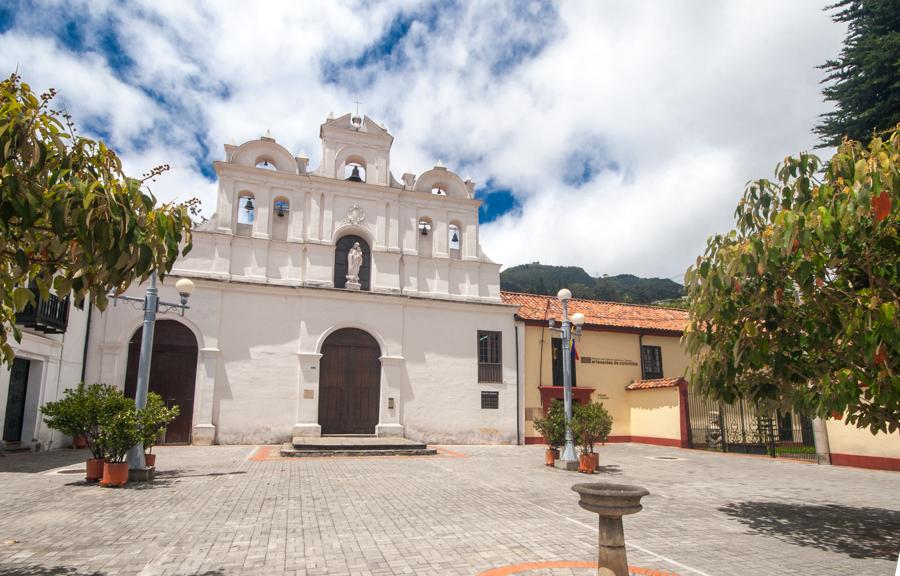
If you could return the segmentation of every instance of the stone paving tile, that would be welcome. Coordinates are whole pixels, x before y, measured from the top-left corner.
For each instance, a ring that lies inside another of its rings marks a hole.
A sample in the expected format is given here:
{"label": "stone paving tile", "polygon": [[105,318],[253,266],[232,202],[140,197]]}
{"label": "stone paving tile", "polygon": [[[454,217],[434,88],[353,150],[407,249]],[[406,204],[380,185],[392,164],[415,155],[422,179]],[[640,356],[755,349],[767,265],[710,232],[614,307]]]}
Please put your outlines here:
{"label": "stone paving tile", "polygon": [[[630,564],[684,576],[791,574],[893,576],[900,545],[900,474],[628,444],[605,446],[600,450],[602,473],[591,477],[543,467],[541,447],[451,447],[453,452],[433,457],[280,459],[267,457],[251,459],[255,446],[160,447],[158,481],[109,490],[82,482],[79,475],[52,471],[60,466],[78,469],[85,452],[68,451],[15,455],[0,460],[0,574],[95,576],[114,575],[341,575],[382,576],[431,574],[473,576],[493,568],[536,561],[591,561],[596,555],[596,516],[579,508],[571,485],[591,480],[640,484],[650,490],[642,512],[624,519]],[[570,568],[520,572],[525,575],[591,574],[591,570]],[[676,456],[679,460],[656,461],[655,456]]]}

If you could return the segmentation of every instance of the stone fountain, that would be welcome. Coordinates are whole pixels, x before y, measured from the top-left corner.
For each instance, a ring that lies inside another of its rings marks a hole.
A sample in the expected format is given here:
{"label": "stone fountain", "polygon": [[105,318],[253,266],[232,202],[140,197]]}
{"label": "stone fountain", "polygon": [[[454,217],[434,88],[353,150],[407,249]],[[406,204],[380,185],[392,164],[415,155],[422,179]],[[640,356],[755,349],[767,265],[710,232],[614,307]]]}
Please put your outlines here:
{"label": "stone fountain", "polygon": [[599,515],[598,550],[598,576],[629,576],[622,519],[622,515],[638,513],[642,508],[640,499],[650,493],[642,487],[628,485],[607,483],[584,483],[571,486],[573,490],[580,494],[580,507]]}

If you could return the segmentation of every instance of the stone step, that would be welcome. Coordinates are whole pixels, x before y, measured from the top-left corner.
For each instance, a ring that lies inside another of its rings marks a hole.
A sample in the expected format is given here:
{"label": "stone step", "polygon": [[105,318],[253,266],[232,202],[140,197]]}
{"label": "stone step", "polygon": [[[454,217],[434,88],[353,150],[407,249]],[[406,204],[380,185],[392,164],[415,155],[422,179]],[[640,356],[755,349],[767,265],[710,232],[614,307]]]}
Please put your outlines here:
{"label": "stone step", "polygon": [[428,449],[426,444],[403,438],[393,437],[358,436],[341,436],[331,435],[318,437],[293,437],[291,444],[294,449],[302,451],[366,450],[374,451],[391,450],[417,450]]}
{"label": "stone step", "polygon": [[4,442],[3,445],[2,451],[9,454],[18,453],[25,453],[33,451],[29,444],[25,444],[21,442]]}
{"label": "stone step", "polygon": [[336,446],[329,448],[321,446],[311,449],[307,446],[296,447],[290,444],[284,444],[279,452],[282,457],[312,457],[335,456],[421,456],[437,454],[437,450],[423,445],[419,447],[377,446]]}

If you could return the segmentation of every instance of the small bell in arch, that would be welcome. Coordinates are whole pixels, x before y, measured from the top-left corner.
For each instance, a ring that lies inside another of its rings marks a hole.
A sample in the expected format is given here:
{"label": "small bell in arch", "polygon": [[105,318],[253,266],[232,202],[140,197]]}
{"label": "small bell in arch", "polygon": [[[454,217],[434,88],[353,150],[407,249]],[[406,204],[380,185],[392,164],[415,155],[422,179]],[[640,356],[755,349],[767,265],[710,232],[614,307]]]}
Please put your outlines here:
{"label": "small bell in arch", "polygon": [[248,197],[245,204],[244,208],[248,213],[253,211],[254,209],[253,203],[252,202],[252,198]]}
{"label": "small bell in arch", "polygon": [[451,243],[456,244],[460,243],[459,242],[459,238],[458,235],[456,231],[454,231],[451,238]]}
{"label": "small bell in arch", "polygon": [[358,182],[363,182],[360,176],[359,167],[354,164],[351,175],[345,180],[349,181]]}

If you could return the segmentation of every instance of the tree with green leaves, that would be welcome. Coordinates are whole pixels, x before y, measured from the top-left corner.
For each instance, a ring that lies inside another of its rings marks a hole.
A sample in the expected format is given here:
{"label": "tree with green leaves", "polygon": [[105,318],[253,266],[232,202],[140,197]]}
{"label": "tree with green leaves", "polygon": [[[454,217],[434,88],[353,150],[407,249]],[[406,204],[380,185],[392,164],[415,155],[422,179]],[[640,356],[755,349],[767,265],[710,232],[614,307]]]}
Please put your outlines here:
{"label": "tree with green leaves", "polygon": [[833,18],[834,22],[847,23],[848,31],[840,55],[836,60],[829,60],[821,67],[827,74],[823,82],[829,84],[822,90],[826,100],[835,103],[836,109],[823,115],[820,123],[814,130],[824,145],[838,146],[844,137],[867,142],[875,132],[890,131],[900,123],[900,3],[895,0],[842,0],[826,8],[835,11]]}
{"label": "tree with green leaves", "polygon": [[134,401],[124,396],[122,391],[113,386],[100,383],[87,385],[82,382],[74,389],[66,389],[62,399],[45,403],[40,409],[45,423],[50,427],[72,437],[83,435],[94,458],[101,459],[106,457],[105,447],[101,441],[101,427],[103,422],[107,421],[120,412],[134,406]]}
{"label": "tree with green leaves", "polygon": [[771,408],[783,406],[824,417],[839,412],[852,424],[875,431],[896,431],[900,425],[900,375],[897,370],[900,346],[900,240],[898,234],[900,195],[900,130],[886,139],[875,137],[867,147],[857,141],[844,142],[823,169],[819,158],[808,154],[787,158],[776,168],[776,179],[749,182],[736,210],[737,229],[708,239],[706,251],[685,274],[690,323],[682,340],[694,358],[690,377],[699,391],[729,403],[741,397]]}
{"label": "tree with green leaves", "polygon": [[179,415],[180,411],[178,406],[167,407],[162,397],[158,393],[152,392],[148,393],[146,405],[138,414],[138,423],[141,434],[141,444],[144,450],[149,454],[157,443],[169,424]]}
{"label": "tree with green leaves", "polygon": [[566,427],[564,405],[562,401],[558,399],[553,399],[545,417],[541,418],[535,419],[533,424],[536,431],[543,436],[546,444],[552,449],[556,449],[565,444],[565,425]]}
{"label": "tree with green leaves", "polygon": [[586,403],[574,403],[573,408],[572,430],[576,443],[581,449],[582,454],[594,453],[594,444],[606,442],[612,429],[613,419],[601,402],[588,402]]}
{"label": "tree with green leaves", "polygon": [[101,311],[106,305],[108,291],[124,291],[134,280],[144,281],[154,270],[163,278],[178,257],[191,249],[191,214],[196,213],[197,201],[158,205],[145,185],[168,168],[161,165],[139,179],[124,175],[120,159],[104,142],[78,136],[69,114],[51,109],[55,93],[54,89],[38,96],[15,73],[0,83],[0,362],[10,363],[14,355],[8,339],[9,331],[18,342],[22,335],[15,325],[15,313],[36,300],[34,290],[46,299],[52,289],[60,298],[71,294],[78,305],[88,296]]}

